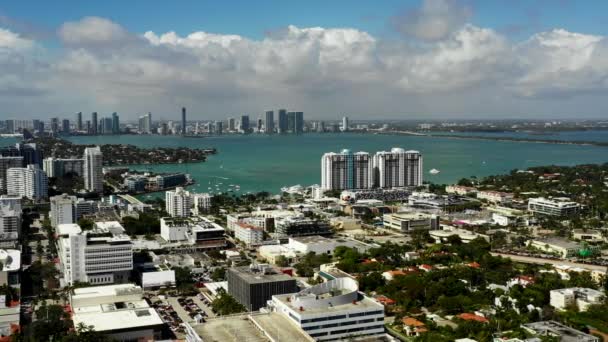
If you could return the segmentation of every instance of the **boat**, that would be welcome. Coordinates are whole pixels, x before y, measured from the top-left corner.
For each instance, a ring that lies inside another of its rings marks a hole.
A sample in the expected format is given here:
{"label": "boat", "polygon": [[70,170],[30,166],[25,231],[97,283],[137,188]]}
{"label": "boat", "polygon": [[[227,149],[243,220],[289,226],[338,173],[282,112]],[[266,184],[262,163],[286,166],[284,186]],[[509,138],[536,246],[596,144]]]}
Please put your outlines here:
{"label": "boat", "polygon": [[431,169],[429,172],[430,174],[435,175],[440,173],[442,171],[435,169]]}

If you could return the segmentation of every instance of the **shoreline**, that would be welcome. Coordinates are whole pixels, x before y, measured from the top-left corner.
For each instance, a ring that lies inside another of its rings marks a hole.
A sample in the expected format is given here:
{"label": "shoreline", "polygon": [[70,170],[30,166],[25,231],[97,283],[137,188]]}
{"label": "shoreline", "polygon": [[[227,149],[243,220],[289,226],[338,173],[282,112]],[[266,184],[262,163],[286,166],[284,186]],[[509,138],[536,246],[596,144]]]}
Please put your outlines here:
{"label": "shoreline", "polygon": [[513,137],[495,137],[471,135],[458,135],[448,134],[444,135],[436,134],[428,134],[405,131],[397,131],[393,132],[375,132],[376,134],[391,135],[423,136],[425,137],[458,139],[479,140],[484,140],[508,142],[537,143],[563,145],[593,146],[604,147],[608,147],[608,142],[575,140],[571,141],[564,140],[546,139],[519,138]]}

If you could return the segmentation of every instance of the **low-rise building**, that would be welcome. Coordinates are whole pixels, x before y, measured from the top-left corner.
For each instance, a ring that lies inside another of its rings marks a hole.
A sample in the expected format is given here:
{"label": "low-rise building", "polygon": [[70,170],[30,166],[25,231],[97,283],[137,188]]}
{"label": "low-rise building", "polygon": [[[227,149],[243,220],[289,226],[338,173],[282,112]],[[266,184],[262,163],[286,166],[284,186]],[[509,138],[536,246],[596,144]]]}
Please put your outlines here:
{"label": "low-rise building", "polygon": [[21,270],[21,251],[14,249],[0,249],[0,286],[5,285],[16,287],[18,287],[20,283],[20,279],[19,275]]}
{"label": "low-rise building", "polygon": [[196,216],[191,217],[169,217],[161,218],[161,236],[165,241],[172,242],[179,242],[190,245],[199,249],[217,249],[226,247],[225,230],[219,225],[204,217]]}
{"label": "low-rise building", "polygon": [[581,210],[581,205],[578,203],[572,201],[568,198],[548,198],[541,197],[537,198],[530,198],[528,202],[528,211],[529,211],[536,215],[538,214],[542,215],[557,216],[568,216],[573,215],[577,213]]}
{"label": "low-rise building", "polygon": [[576,242],[561,238],[555,238],[536,239],[527,241],[527,245],[542,251],[555,254],[562,258],[567,258],[585,255],[586,256],[601,253],[601,247],[592,245],[583,246]]}
{"label": "low-rise building", "polygon": [[524,212],[521,210],[506,207],[496,206],[488,207],[488,211],[492,213],[492,221],[496,224],[502,226],[506,226],[518,223],[524,216]]}
{"label": "low-rise building", "polygon": [[131,239],[125,232],[124,228],[116,221],[109,222],[97,222],[93,229],[84,232],[78,224],[61,224],[57,226],[57,244],[60,263],[64,283],[72,285],[76,282],[87,282],[93,284],[102,284],[123,283],[127,281],[133,268],[133,255]]}
{"label": "low-rise building", "polygon": [[554,290],[550,291],[550,305],[559,310],[564,310],[569,306],[576,306],[579,311],[586,311],[590,305],[601,304],[605,296],[603,292],[593,289],[576,287],[574,288],[567,288]]}
{"label": "low-rise building", "polygon": [[256,311],[265,306],[267,301],[271,299],[273,295],[291,293],[297,292],[296,280],[288,275],[274,271],[269,265],[258,264],[248,266],[234,267],[227,270],[228,293],[232,296],[249,311]]}
{"label": "low-rise building", "polygon": [[262,244],[264,237],[264,229],[253,226],[243,222],[240,222],[236,224],[234,232],[235,238],[243,243],[248,246],[256,246]]}
{"label": "low-rise building", "polygon": [[541,321],[539,322],[524,324],[521,327],[528,332],[536,336],[546,336],[559,338],[559,341],[564,342],[601,342],[600,338],[595,336],[590,335],[562,324],[555,321]]}
{"label": "low-rise building", "polygon": [[328,223],[324,221],[302,217],[288,217],[286,218],[275,219],[275,233],[280,236],[291,236],[324,235],[332,235],[332,230]]}
{"label": "low-rise building", "polygon": [[268,304],[271,310],[279,313],[287,317],[301,328],[310,336],[318,341],[335,340],[360,336],[375,336],[384,334],[384,306],[373,299],[366,296],[358,290],[358,285],[355,279],[346,277],[336,279],[308,288],[297,293],[274,295]]}
{"label": "low-rise building", "polygon": [[458,236],[463,243],[467,243],[477,238],[482,238],[488,241],[490,240],[489,236],[484,234],[477,233],[463,229],[459,229],[454,227],[447,226],[443,226],[442,229],[429,231],[430,236],[435,239],[436,242],[439,243],[447,242],[449,237],[454,235]]}
{"label": "low-rise building", "polygon": [[76,288],[70,296],[70,302],[74,327],[81,323],[97,332],[105,334],[117,341],[150,341],[160,339],[164,323],[156,311],[148,305],[147,301],[143,297],[143,289],[133,284],[114,285]]}
{"label": "low-rise building", "polygon": [[402,233],[409,233],[421,230],[435,230],[439,228],[439,215],[414,212],[415,213],[405,213],[383,214],[383,223],[385,228],[396,230]]}
{"label": "low-rise building", "polygon": [[473,187],[464,186],[456,185],[449,185],[445,187],[446,194],[447,193],[452,194],[456,194],[461,196],[472,195],[470,194],[475,194],[477,193],[477,189]]}
{"label": "low-rise building", "polygon": [[297,258],[312,252],[316,254],[327,254],[331,255],[337,247],[342,246],[355,249],[361,253],[363,253],[369,249],[378,245],[365,243],[357,240],[342,238],[337,239],[327,238],[320,236],[304,236],[302,237],[290,237],[287,244],[271,245],[266,245],[258,247],[258,255],[271,263],[276,264],[277,257],[282,256],[292,263]]}
{"label": "low-rise building", "polygon": [[598,242],[608,242],[608,239],[604,236],[600,230],[588,229],[574,229],[572,232],[573,239],[582,241],[593,242],[591,243]]}
{"label": "low-rise building", "polygon": [[489,201],[487,202],[504,204],[509,203],[513,201],[514,195],[511,193],[502,192],[498,191],[489,191],[485,190],[483,191],[478,191],[477,194],[477,198],[482,200],[486,200]]}

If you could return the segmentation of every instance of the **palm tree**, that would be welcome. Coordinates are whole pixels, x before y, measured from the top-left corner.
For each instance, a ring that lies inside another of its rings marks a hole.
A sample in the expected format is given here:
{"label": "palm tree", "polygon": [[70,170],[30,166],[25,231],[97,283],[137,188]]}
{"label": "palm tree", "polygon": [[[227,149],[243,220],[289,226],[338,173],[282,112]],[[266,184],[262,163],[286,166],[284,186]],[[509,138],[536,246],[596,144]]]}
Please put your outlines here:
{"label": "palm tree", "polygon": [[93,326],[88,326],[82,322],[79,322],[75,328],[78,334],[80,334],[93,331]]}

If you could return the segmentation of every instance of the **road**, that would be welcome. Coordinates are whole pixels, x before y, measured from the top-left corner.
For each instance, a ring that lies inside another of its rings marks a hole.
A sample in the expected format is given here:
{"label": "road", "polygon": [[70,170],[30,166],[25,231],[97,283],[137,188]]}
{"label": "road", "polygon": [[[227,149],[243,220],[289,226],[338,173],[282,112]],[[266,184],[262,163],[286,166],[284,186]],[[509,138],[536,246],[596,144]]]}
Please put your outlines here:
{"label": "road", "polygon": [[535,264],[550,264],[554,266],[564,265],[572,267],[577,267],[585,269],[591,271],[598,271],[606,273],[607,267],[605,266],[578,263],[562,260],[556,260],[524,256],[515,255],[500,253],[490,253],[494,256],[499,256],[512,259],[513,260],[519,262]]}

